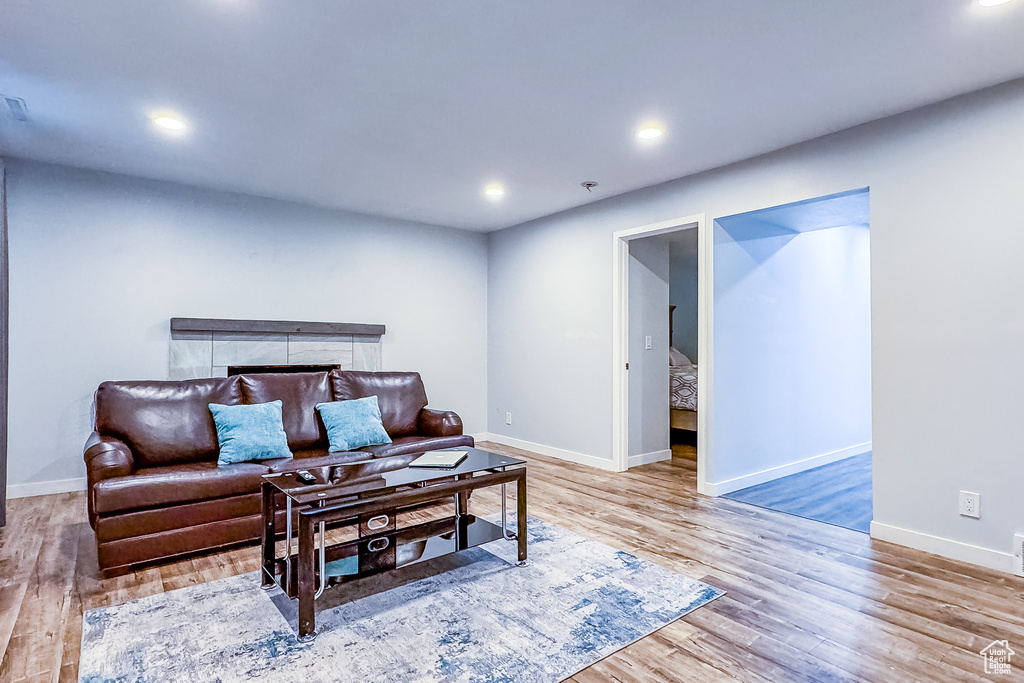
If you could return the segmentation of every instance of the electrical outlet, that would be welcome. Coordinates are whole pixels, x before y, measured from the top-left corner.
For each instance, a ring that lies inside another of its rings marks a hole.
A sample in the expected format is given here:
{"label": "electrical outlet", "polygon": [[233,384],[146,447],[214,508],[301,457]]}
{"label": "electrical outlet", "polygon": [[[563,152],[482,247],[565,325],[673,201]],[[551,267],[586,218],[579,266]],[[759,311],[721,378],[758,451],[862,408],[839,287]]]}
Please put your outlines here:
{"label": "electrical outlet", "polygon": [[506,425],[511,425],[512,423],[512,413],[510,412],[506,412],[505,421]]}
{"label": "electrical outlet", "polygon": [[1019,533],[1014,535],[1014,567],[1013,572],[1015,575],[1024,577],[1024,533]]}
{"label": "electrical outlet", "polygon": [[959,515],[974,518],[980,518],[980,494],[964,491],[960,491],[959,498]]}
{"label": "electrical outlet", "polygon": [[651,335],[647,335],[645,338],[645,349],[648,350],[652,350],[653,348],[653,340]]}

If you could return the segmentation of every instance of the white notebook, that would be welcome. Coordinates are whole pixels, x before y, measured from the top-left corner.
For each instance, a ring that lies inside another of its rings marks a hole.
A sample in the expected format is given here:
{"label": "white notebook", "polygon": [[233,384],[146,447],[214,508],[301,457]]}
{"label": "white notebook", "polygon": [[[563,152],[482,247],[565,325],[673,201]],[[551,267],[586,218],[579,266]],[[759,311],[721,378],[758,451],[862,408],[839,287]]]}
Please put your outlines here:
{"label": "white notebook", "polygon": [[410,463],[408,467],[443,468],[454,468],[468,456],[468,451],[462,450],[435,450],[431,451],[427,451],[418,458]]}

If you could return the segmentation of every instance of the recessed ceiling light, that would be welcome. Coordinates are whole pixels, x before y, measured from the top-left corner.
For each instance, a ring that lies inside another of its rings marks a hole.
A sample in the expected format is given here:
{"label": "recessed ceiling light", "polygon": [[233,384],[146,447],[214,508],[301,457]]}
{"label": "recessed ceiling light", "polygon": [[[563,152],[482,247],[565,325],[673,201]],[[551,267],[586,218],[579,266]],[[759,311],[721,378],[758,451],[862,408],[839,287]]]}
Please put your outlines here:
{"label": "recessed ceiling light", "polygon": [[1006,4],[1014,0],[979,0],[979,5],[985,7],[991,7]]}
{"label": "recessed ceiling light", "polygon": [[636,134],[637,137],[644,140],[648,140],[655,139],[662,136],[663,132],[660,128],[651,126],[640,129]]}
{"label": "recessed ceiling light", "polygon": [[153,118],[152,120],[155,125],[169,131],[178,132],[184,131],[187,127],[186,123],[180,119],[172,116],[165,115],[161,115]]}
{"label": "recessed ceiling light", "polygon": [[493,197],[495,198],[504,196],[506,193],[504,189],[500,186],[495,184],[496,185],[490,185],[484,189],[484,194],[489,197]]}

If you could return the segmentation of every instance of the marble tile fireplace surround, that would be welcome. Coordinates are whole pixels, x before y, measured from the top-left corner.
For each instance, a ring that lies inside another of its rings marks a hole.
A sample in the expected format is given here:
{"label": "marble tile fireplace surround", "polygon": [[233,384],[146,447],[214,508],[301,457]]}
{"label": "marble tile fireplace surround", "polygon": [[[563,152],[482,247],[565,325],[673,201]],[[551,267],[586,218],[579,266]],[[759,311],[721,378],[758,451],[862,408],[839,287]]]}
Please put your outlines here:
{"label": "marble tile fireplace surround", "polygon": [[377,371],[382,369],[381,340],[386,326],[374,324],[218,319],[170,318],[170,329],[168,379],[172,380],[227,376],[229,368],[243,372],[246,366],[330,365],[345,369]]}

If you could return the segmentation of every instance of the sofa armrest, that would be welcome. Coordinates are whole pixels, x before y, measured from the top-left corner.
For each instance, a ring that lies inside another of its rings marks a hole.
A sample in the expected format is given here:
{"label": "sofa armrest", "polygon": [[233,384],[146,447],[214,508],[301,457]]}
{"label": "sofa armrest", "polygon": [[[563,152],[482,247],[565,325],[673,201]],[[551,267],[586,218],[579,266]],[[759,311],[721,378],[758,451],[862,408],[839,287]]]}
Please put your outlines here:
{"label": "sofa armrest", "polygon": [[134,468],[134,459],[130,448],[122,441],[113,437],[104,436],[94,431],[85,444],[84,458],[87,468],[88,490],[88,505],[90,522],[95,528],[95,516],[93,502],[93,489],[96,484],[106,479],[130,475]]}
{"label": "sofa armrest", "polygon": [[425,408],[420,411],[418,418],[418,427],[420,434],[427,436],[455,436],[463,434],[463,424],[460,417],[453,411],[438,411]]}
{"label": "sofa armrest", "polygon": [[130,448],[122,441],[113,437],[103,436],[94,431],[85,445],[84,457],[91,484],[109,478],[131,474],[134,468],[134,459]]}

